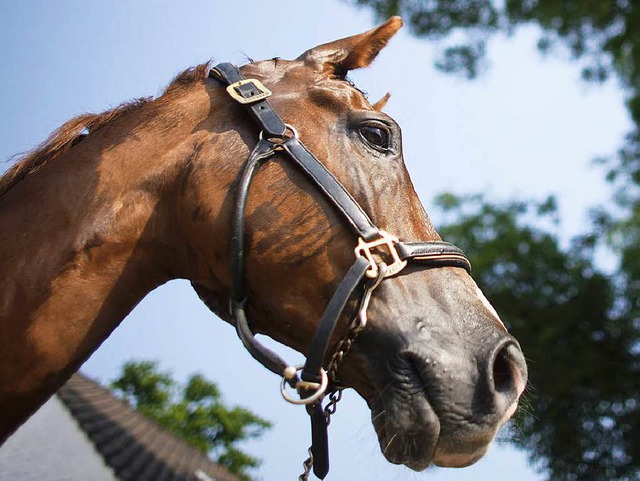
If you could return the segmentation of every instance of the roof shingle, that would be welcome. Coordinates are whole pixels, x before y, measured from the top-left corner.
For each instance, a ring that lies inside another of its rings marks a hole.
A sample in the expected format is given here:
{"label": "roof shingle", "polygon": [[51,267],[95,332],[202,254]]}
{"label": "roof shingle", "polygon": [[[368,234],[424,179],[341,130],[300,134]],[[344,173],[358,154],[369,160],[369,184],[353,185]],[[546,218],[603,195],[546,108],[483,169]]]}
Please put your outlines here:
{"label": "roof shingle", "polygon": [[80,373],[76,373],[57,393],[60,398],[109,466],[113,469],[117,477],[123,481],[241,481],[238,477],[228,472],[226,468],[215,463],[197,449],[192,447],[134,409],[125,402],[117,398],[109,391]]}

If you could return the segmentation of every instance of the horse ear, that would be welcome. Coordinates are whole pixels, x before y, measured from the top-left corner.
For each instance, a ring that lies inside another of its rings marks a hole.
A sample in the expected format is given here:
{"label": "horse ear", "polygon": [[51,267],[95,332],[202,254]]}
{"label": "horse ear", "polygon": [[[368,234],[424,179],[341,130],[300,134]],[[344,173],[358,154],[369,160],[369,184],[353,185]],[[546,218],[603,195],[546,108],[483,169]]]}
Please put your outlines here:
{"label": "horse ear", "polygon": [[402,18],[394,16],[379,26],[361,34],[349,37],[315,47],[302,54],[298,59],[314,66],[329,75],[343,77],[351,70],[368,66],[385,46],[389,40],[403,25]]}
{"label": "horse ear", "polygon": [[384,107],[389,99],[391,95],[388,91],[385,95],[374,104],[372,105],[373,109],[379,112],[381,112]]}

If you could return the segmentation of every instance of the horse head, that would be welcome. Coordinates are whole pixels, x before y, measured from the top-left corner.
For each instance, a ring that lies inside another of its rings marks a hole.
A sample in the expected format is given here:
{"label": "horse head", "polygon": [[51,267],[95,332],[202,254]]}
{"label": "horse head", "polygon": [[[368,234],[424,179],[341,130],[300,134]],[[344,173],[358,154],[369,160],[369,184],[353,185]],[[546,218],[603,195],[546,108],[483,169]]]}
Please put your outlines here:
{"label": "horse head", "polygon": [[[433,463],[442,466],[467,466],[482,457],[499,428],[514,413],[528,376],[522,351],[465,268],[453,265],[435,268],[411,264],[378,285],[368,305],[366,326],[352,343],[332,381],[354,388],[368,403],[382,451],[388,460],[421,470]],[[268,102],[314,155],[360,205],[374,224],[402,241],[441,241],[419,199],[403,162],[401,131],[396,122],[381,110],[386,98],[372,105],[346,77],[349,71],[368,66],[403,23],[397,16],[371,31],[311,48],[294,60],[275,59],[251,63],[240,68],[245,77],[259,80],[271,93]],[[244,235],[243,285],[250,328],[307,354],[324,309],[353,261],[358,239],[340,212],[282,149],[276,149],[255,175],[243,215]],[[227,261],[232,237],[231,225],[240,166],[257,142],[258,129],[242,106],[230,99],[220,81],[205,80],[211,115],[197,128],[217,134],[210,149],[216,152],[215,164],[199,156],[185,175],[180,227],[190,241],[193,286],[207,305],[224,319],[234,322],[227,308],[233,285]],[[350,320],[359,306],[351,298],[330,340],[325,366],[341,340],[350,334]],[[215,197],[213,185],[226,186],[224,198]]]}

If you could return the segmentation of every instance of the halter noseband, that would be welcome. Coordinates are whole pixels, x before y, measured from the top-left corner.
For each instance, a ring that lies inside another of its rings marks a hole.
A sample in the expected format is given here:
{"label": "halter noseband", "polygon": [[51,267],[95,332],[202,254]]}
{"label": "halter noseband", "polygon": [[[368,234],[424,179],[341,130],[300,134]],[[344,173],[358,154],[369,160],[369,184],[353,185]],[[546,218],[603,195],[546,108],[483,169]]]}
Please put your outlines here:
{"label": "halter noseband", "polygon": [[[236,202],[232,220],[231,257],[231,274],[232,280],[230,306],[231,314],[235,320],[237,332],[244,345],[254,358],[270,370],[283,377],[282,390],[286,399],[297,404],[306,404],[312,426],[312,442],[310,464],[305,463],[305,476],[312,463],[315,475],[323,479],[328,472],[327,415],[321,406],[328,389],[338,390],[336,375],[339,366],[359,331],[365,327],[367,320],[367,309],[373,290],[386,278],[397,274],[410,262],[427,268],[446,267],[459,267],[471,272],[471,266],[463,251],[449,243],[437,241],[415,242],[404,242],[378,228],[344,187],[306,147],[299,139],[295,128],[284,123],[266,100],[272,93],[257,80],[245,78],[237,67],[229,63],[222,63],[209,70],[208,76],[226,84],[229,95],[236,101],[246,107],[261,128],[259,141],[244,164],[237,183]],[[355,250],[355,261],[338,286],[323,314],[313,338],[305,364],[301,367],[291,366],[278,355],[257,341],[249,326],[245,310],[247,298],[244,288],[244,217],[249,188],[254,174],[265,161],[274,155],[277,151],[284,152],[308,177],[334,206],[359,238]],[[359,288],[364,288],[358,310],[347,335],[339,344],[325,371],[323,366],[330,338],[348,301]],[[292,399],[285,391],[285,383],[295,388],[301,396],[300,400]],[[383,253],[389,264],[375,258]],[[332,398],[334,409],[336,400]]]}

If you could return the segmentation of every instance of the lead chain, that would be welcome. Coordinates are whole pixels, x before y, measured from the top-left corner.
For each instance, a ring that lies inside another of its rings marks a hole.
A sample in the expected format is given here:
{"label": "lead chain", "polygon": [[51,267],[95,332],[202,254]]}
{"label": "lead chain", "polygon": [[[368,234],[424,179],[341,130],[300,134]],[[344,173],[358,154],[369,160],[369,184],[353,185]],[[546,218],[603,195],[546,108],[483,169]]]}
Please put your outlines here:
{"label": "lead chain", "polygon": [[331,423],[331,416],[334,415],[337,409],[337,404],[342,398],[343,390],[337,390],[332,392],[328,395],[330,400],[324,409],[324,413],[326,418],[326,422],[327,426]]}
{"label": "lead chain", "polygon": [[299,475],[298,481],[308,481],[309,475],[311,470],[313,466],[313,456],[311,447],[309,447],[308,452],[309,456],[303,463],[304,470],[302,474]]}
{"label": "lead chain", "polygon": [[385,277],[387,269],[386,264],[382,263],[378,266],[378,277],[372,282],[367,283],[358,310],[357,315],[351,320],[349,331],[345,337],[337,344],[336,349],[329,363],[328,372],[329,378],[332,383],[336,384],[338,370],[346,355],[350,350],[360,331],[366,326],[367,320],[367,312],[372,293],[380,284]]}
{"label": "lead chain", "polygon": [[337,382],[337,373],[346,355],[350,350],[361,329],[360,314],[351,321],[351,323],[349,331],[345,337],[337,344],[336,349],[329,363],[328,372],[329,378],[333,384]]}

